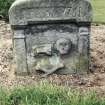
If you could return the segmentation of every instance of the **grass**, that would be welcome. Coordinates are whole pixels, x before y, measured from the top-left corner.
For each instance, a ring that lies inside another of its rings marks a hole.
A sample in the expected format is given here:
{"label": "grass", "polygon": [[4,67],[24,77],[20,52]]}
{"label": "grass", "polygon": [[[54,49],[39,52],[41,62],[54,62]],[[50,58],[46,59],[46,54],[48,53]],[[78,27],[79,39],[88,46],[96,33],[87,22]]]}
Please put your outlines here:
{"label": "grass", "polygon": [[91,2],[93,9],[93,22],[98,23],[96,22],[101,23],[105,23],[105,0],[91,0]]}
{"label": "grass", "polygon": [[82,95],[79,91],[68,88],[68,89],[61,87],[51,85],[47,83],[48,84],[44,83],[41,83],[41,84],[34,87],[29,87],[25,88],[21,87],[22,88],[16,88],[10,91],[5,91],[2,89],[0,89],[0,105],[105,105],[105,99],[103,98],[101,99],[97,98],[95,92],[88,92],[83,94]]}

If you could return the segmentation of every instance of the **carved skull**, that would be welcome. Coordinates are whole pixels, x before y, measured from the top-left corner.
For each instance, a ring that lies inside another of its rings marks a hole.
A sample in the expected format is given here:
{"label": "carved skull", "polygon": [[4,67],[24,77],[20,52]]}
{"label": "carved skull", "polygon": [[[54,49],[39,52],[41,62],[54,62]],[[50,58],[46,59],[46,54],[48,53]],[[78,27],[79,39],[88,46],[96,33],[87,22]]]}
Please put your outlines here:
{"label": "carved skull", "polygon": [[69,53],[70,50],[72,45],[71,40],[63,38],[59,38],[61,39],[57,40],[55,45],[56,49],[61,55],[65,55]]}

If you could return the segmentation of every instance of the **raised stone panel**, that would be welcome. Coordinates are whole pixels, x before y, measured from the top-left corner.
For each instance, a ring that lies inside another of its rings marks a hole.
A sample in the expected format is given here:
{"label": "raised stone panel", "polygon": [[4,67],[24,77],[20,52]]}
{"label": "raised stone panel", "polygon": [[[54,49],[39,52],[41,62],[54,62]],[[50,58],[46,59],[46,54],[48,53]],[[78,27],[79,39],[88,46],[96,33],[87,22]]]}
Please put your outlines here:
{"label": "raised stone panel", "polygon": [[14,46],[13,44],[14,48],[14,61],[16,64],[16,74],[21,75],[27,75],[29,73],[28,70],[27,60],[26,49],[25,40],[24,31],[22,30],[17,31],[19,30],[15,31],[14,30],[13,42]]}

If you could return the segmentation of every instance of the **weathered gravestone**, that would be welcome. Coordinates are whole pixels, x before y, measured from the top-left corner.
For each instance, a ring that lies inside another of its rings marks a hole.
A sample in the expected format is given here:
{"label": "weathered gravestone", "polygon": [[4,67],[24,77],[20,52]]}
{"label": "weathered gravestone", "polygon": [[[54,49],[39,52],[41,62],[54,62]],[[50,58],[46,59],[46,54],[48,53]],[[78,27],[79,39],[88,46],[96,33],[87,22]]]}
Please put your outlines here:
{"label": "weathered gravestone", "polygon": [[9,11],[9,14],[10,22],[13,32],[13,38],[14,56],[14,60],[16,64],[16,73],[19,74],[25,74],[32,73],[35,71],[42,71],[46,73],[44,74],[50,74],[54,72],[62,74],[75,73],[83,73],[87,71],[88,71],[89,65],[89,45],[90,27],[92,19],[92,10],[90,2],[87,0],[16,0],[11,7]]}

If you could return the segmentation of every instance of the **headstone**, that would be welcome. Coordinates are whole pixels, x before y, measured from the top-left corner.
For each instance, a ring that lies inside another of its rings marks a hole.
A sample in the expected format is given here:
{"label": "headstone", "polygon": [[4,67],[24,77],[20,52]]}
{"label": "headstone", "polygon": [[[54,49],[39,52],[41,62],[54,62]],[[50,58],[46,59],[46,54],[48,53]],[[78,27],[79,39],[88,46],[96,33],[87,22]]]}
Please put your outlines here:
{"label": "headstone", "polygon": [[14,59],[16,66],[16,74],[21,75],[27,74],[30,73],[34,73],[38,71],[42,71],[47,75],[53,73],[67,74],[72,73],[80,73],[80,74],[88,71],[89,65],[89,52],[90,42],[89,44],[90,38],[89,40],[90,34],[90,29],[92,18],[92,8],[90,2],[87,0],[16,0],[11,7],[9,11],[9,16],[10,22],[13,32],[13,39]]}

